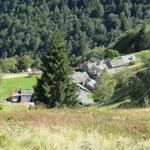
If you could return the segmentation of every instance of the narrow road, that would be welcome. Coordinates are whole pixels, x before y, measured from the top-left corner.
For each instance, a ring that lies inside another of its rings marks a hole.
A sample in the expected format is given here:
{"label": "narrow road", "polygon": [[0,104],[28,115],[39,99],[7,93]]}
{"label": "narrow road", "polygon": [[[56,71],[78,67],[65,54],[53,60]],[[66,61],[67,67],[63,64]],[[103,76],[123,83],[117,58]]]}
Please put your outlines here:
{"label": "narrow road", "polygon": [[29,75],[26,73],[15,73],[17,74],[13,73],[15,74],[2,74],[2,79],[10,79],[12,78],[25,77]]}

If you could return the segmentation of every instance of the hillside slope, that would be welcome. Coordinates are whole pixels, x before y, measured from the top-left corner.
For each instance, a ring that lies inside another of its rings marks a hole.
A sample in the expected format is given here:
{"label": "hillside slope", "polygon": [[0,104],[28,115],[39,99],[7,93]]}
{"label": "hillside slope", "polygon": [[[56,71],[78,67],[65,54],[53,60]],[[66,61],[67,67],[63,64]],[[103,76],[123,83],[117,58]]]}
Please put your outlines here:
{"label": "hillside slope", "polygon": [[113,150],[121,150],[119,149],[128,150],[133,150],[150,149],[150,126],[149,128],[150,120],[150,109],[117,109],[115,110],[111,108],[97,108],[93,107],[76,109],[64,109],[60,110],[54,109],[50,110],[44,109],[31,110],[23,109],[7,105],[2,107],[0,111],[0,120],[1,124],[0,129],[0,149],[7,149],[18,150],[22,149],[29,150],[37,149],[42,150],[97,150],[101,149],[106,150],[110,149]]}
{"label": "hillside slope", "polygon": [[82,0],[64,0],[66,1],[58,0],[42,0],[38,1],[34,0],[23,1],[17,0],[1,0],[0,3],[0,56],[4,57],[17,55],[21,56],[23,54],[27,52],[31,54],[37,54],[33,56],[35,57],[44,51],[46,43],[50,41],[53,31],[58,30],[62,31],[66,39],[67,43],[67,48],[71,54],[80,55],[84,54],[88,49],[98,46],[106,46],[113,41],[124,32],[128,30],[144,23],[150,23],[150,5],[149,0],[137,0],[139,1],[131,0],[122,1],[110,0],[109,1],[103,0],[95,0],[97,1],[89,0],[84,1]]}
{"label": "hillside slope", "polygon": [[127,32],[116,41],[113,47],[113,48],[121,53],[127,54],[128,53],[132,53],[144,50],[150,49],[150,31],[148,26],[146,25],[145,25],[140,29],[136,30],[132,30]]}

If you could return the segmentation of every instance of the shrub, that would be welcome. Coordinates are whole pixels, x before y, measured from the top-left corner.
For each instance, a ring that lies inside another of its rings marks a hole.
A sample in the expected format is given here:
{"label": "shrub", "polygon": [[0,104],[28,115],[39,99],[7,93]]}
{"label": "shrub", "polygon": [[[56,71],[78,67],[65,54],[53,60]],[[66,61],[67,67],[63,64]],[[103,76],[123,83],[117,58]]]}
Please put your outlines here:
{"label": "shrub", "polygon": [[96,101],[100,103],[108,103],[108,101],[112,96],[113,95],[116,84],[116,82],[110,74],[109,76],[109,74],[105,69],[97,79],[97,81],[95,87],[94,93],[96,96],[97,101],[96,99]]}
{"label": "shrub", "polygon": [[109,58],[112,59],[119,56],[120,55],[119,52],[113,49],[107,49],[105,53],[105,58]]}

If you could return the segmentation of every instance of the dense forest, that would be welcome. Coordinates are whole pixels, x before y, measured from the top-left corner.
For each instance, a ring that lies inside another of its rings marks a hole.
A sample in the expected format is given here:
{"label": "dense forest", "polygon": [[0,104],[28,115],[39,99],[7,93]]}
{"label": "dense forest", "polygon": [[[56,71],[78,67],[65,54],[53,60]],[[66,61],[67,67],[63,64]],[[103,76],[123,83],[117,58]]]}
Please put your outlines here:
{"label": "dense forest", "polygon": [[54,31],[58,30],[63,33],[66,40],[68,52],[74,56],[78,56],[82,55],[88,51],[86,50],[96,47],[101,47],[108,46],[108,44],[114,42],[116,38],[117,38],[125,32],[130,29],[141,27],[143,23],[150,23],[150,5],[149,0],[82,0],[39,0],[41,1],[33,0],[0,0],[0,57],[11,57],[16,55],[21,56],[25,54],[32,55],[30,56],[35,57],[44,52],[46,44],[51,40],[51,36]]}
{"label": "dense forest", "polygon": [[129,31],[127,32],[122,36],[118,38],[112,47],[114,49],[121,53],[127,54],[125,53],[131,53],[143,50],[150,49],[150,30],[148,26],[147,25],[143,25],[140,29],[134,30]]}

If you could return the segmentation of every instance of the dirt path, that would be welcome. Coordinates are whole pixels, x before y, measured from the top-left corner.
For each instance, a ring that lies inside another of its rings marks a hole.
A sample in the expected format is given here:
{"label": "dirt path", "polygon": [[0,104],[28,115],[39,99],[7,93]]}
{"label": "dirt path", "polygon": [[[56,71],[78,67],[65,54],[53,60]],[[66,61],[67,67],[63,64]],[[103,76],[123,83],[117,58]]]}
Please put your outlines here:
{"label": "dirt path", "polygon": [[10,79],[12,78],[25,77],[29,75],[26,73],[15,73],[17,74],[13,73],[15,74],[4,74],[2,75],[2,79]]}

